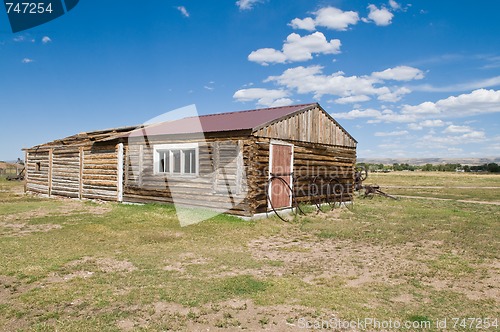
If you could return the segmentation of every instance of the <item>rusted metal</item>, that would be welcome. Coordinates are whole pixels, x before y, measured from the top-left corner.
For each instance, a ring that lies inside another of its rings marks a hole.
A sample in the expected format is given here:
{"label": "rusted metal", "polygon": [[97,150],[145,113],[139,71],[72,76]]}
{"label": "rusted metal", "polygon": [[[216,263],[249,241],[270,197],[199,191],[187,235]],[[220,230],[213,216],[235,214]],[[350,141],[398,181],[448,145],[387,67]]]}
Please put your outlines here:
{"label": "rusted metal", "polygon": [[356,167],[355,176],[355,191],[362,193],[363,197],[368,198],[372,198],[375,194],[385,197],[397,200],[398,198],[393,196],[386,193],[381,190],[379,185],[364,185],[363,183],[368,177],[368,170],[364,167]]}

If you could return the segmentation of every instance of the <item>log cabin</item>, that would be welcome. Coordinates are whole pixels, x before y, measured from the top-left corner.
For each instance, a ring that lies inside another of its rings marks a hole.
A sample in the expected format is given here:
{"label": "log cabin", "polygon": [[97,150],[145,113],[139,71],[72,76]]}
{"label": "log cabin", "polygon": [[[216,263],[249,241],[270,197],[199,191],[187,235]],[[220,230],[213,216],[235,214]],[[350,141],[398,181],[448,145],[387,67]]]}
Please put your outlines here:
{"label": "log cabin", "polygon": [[352,197],[357,141],[317,103],[305,104],[190,117],[147,125],[109,129],[82,133],[25,149],[26,175],[26,191],[51,196],[62,196],[83,199],[95,199],[135,203],[172,203],[214,209],[232,214],[249,217],[275,209],[285,209],[302,202],[326,201],[331,193],[311,187],[321,181],[321,188],[332,181],[342,186],[342,201],[350,201]]}

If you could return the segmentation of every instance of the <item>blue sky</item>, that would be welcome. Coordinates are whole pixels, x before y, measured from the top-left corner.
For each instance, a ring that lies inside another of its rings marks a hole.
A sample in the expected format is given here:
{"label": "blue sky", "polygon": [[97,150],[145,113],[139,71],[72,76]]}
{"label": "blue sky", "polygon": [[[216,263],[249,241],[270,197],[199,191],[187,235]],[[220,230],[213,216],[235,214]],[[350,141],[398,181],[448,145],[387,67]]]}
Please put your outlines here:
{"label": "blue sky", "polygon": [[203,114],[299,103],[318,102],[340,122],[359,142],[358,157],[480,157],[500,155],[500,19],[500,2],[486,0],[464,1],[417,1],[261,0],[195,1],[191,0],[109,1],[81,0],[77,7],[62,17],[41,26],[15,34],[11,32],[5,11],[0,13],[0,109],[3,124],[0,136],[0,160],[12,160],[23,155],[19,149],[88,130],[139,124],[167,111],[192,104]]}

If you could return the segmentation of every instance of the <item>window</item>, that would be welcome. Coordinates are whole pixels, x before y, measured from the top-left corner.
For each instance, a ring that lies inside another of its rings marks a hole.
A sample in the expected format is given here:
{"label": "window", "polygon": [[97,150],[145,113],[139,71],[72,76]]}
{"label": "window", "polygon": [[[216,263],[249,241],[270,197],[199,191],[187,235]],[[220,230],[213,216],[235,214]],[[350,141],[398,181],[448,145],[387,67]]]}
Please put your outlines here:
{"label": "window", "polygon": [[35,170],[36,172],[40,172],[41,170],[41,162],[36,162],[35,166]]}
{"label": "window", "polygon": [[155,174],[182,175],[198,175],[198,143],[192,144],[170,144],[154,145],[154,160]]}

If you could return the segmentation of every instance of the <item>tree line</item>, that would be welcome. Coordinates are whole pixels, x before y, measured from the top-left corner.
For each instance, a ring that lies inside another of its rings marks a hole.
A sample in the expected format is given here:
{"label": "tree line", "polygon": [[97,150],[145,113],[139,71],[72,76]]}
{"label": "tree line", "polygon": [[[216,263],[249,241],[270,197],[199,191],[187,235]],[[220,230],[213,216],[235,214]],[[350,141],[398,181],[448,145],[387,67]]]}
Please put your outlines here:
{"label": "tree line", "polygon": [[424,165],[411,165],[407,163],[395,163],[392,165],[377,164],[367,163],[358,163],[358,166],[367,168],[369,172],[379,172],[402,171],[429,171],[452,172],[479,172],[500,173],[500,166],[496,163],[485,163],[487,164],[473,166],[450,163],[434,165],[429,163]]}

